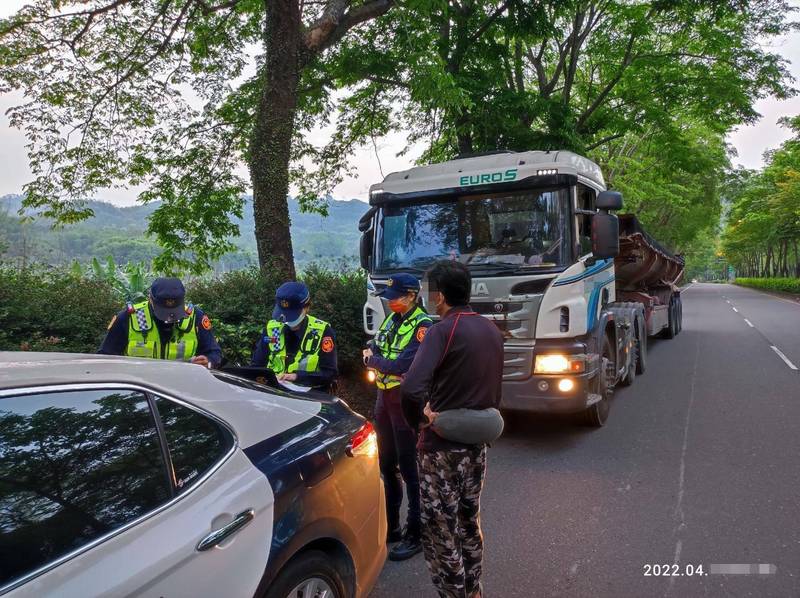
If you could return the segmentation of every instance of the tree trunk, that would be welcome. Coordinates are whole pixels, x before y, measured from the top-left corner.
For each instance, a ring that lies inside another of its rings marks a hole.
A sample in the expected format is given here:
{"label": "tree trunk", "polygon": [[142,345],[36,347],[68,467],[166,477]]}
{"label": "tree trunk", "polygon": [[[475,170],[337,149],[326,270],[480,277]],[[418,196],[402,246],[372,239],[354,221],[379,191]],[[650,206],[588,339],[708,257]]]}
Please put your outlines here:
{"label": "tree trunk", "polygon": [[294,279],[296,275],[294,264],[288,205],[289,178],[288,174],[302,63],[303,43],[301,17],[296,0],[264,0],[266,19],[264,38],[266,61],[262,78],[263,86],[255,117],[255,124],[250,146],[249,165],[254,194],[255,233],[260,267],[277,273],[285,279]]}

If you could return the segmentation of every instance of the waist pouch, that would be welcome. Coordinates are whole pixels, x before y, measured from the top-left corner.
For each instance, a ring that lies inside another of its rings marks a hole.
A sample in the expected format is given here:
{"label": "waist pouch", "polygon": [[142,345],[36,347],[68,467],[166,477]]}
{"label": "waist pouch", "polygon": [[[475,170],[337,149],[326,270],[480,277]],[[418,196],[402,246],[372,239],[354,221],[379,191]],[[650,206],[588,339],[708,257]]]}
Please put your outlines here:
{"label": "waist pouch", "polygon": [[445,439],[465,444],[485,444],[492,443],[500,437],[504,428],[504,421],[499,409],[491,408],[480,410],[462,408],[443,411],[439,413],[431,427],[435,433]]}

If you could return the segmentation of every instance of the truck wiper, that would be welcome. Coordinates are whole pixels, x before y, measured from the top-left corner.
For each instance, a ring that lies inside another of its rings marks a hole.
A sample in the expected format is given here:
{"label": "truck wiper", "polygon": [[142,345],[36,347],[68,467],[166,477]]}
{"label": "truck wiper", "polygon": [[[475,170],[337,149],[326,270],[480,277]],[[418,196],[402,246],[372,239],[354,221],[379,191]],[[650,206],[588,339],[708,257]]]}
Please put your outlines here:
{"label": "truck wiper", "polygon": [[415,267],[407,266],[409,267],[404,267],[382,268],[372,273],[378,275],[396,273],[401,272],[405,272],[419,274],[424,274],[425,270]]}
{"label": "truck wiper", "polygon": [[467,266],[471,270],[489,270],[495,272],[513,272],[520,269],[520,264],[515,264],[504,262],[494,262],[490,263],[483,263],[475,264],[471,263]]}

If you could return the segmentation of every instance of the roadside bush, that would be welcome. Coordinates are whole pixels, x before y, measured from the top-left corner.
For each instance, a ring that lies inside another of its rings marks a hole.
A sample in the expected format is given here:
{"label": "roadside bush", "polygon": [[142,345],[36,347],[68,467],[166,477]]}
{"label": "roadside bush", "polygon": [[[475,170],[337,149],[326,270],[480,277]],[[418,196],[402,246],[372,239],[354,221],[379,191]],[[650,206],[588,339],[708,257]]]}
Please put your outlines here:
{"label": "roadside bush", "polygon": [[54,351],[91,353],[96,352],[104,336],[110,319],[122,306],[114,291],[106,282],[79,277],[65,270],[36,267],[19,270],[8,267],[0,267],[0,350]]}
{"label": "roadside bush", "polygon": [[736,278],[734,283],[741,286],[771,291],[800,294],[800,278]]}
{"label": "roadside bush", "polygon": [[[51,351],[95,353],[103,340],[110,318],[124,307],[124,301],[109,280],[90,278],[88,272],[38,267],[21,269],[0,266],[0,350]],[[187,299],[207,312],[213,323],[213,331],[228,361],[245,365],[249,363],[255,342],[273,311],[275,290],[282,282],[253,268],[226,274],[218,278],[187,281]],[[336,334],[340,375],[340,394],[354,409],[370,417],[374,403],[374,389],[364,383],[361,353],[365,339],[362,327],[362,309],[366,284],[365,275],[358,271],[333,272],[311,266],[300,277],[309,287],[312,299],[311,314],[331,323]]]}
{"label": "roadside bush", "polygon": [[[254,345],[272,313],[276,288],[283,282],[267,275],[262,275],[257,268],[232,272],[215,279],[192,281],[187,286],[187,299],[202,308],[210,317],[225,357],[232,362],[248,363]],[[335,331],[338,348],[339,367],[342,374],[361,370],[360,354],[365,341],[362,324],[362,308],[365,296],[366,282],[365,275],[359,271],[333,272],[316,267],[310,267],[298,278],[308,285],[311,295],[311,314],[330,323]]]}

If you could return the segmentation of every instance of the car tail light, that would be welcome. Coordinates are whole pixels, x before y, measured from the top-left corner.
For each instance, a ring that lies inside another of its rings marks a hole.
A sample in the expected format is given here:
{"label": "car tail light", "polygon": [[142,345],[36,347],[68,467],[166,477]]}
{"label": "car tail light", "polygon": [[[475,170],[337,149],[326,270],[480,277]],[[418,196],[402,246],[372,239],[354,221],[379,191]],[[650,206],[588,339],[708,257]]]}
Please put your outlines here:
{"label": "car tail light", "polygon": [[371,423],[367,421],[362,426],[351,438],[346,450],[347,455],[353,457],[357,455],[377,456],[377,440],[376,433]]}

